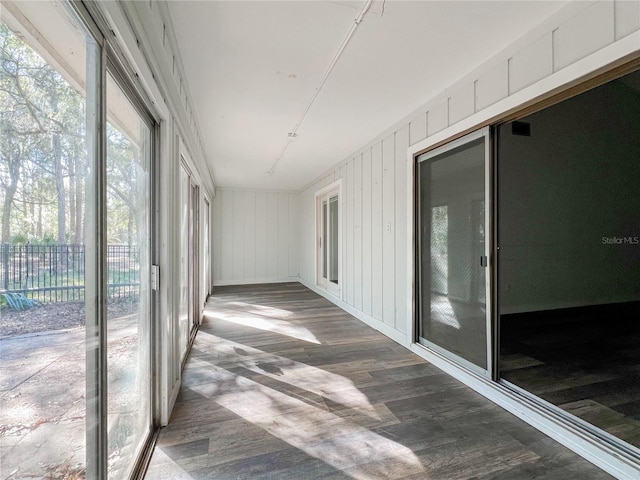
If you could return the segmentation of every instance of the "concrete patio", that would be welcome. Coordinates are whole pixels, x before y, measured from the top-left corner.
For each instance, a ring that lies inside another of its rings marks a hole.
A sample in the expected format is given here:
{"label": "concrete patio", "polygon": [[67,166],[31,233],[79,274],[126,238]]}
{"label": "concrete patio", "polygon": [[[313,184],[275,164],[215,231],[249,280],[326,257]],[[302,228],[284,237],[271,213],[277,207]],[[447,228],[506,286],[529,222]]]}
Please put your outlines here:
{"label": "concrete patio", "polygon": [[[85,458],[85,432],[86,428],[85,407],[86,370],[85,365],[85,327],[0,337],[0,467],[0,476],[3,480],[53,478],[75,479],[84,478]],[[128,421],[127,408],[139,406],[135,388],[130,388],[136,377],[125,373],[135,361],[137,346],[137,329],[136,314],[109,321],[108,334],[109,365],[114,372],[109,377],[109,393],[117,398],[117,405],[110,412],[109,424],[111,429],[113,425]],[[110,460],[117,469],[117,457]]]}

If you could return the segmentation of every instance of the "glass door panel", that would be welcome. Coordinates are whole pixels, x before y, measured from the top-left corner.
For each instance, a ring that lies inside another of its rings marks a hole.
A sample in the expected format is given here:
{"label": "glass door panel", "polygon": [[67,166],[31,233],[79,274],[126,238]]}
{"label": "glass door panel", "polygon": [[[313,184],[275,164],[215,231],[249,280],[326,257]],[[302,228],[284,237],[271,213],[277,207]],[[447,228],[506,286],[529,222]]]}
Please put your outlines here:
{"label": "glass door panel", "polygon": [[470,367],[485,373],[489,371],[488,340],[489,325],[486,302],[487,276],[487,256],[485,234],[487,220],[485,216],[485,178],[487,150],[486,134],[469,137],[418,158],[420,229],[419,256],[420,260],[420,308],[419,329],[421,342]]}
{"label": "glass door panel", "polygon": [[190,176],[182,165],[180,171],[180,290],[179,313],[179,325],[178,346],[182,361],[183,360],[187,349],[189,334],[189,290],[190,285],[189,266],[189,223],[190,201]]}
{"label": "glass door panel", "polygon": [[191,184],[191,200],[189,212],[190,223],[189,228],[189,244],[188,248],[189,254],[189,262],[190,302],[190,339],[195,337],[199,323],[199,293],[200,289],[199,282],[199,272],[198,268],[199,262],[199,186]]}
{"label": "glass door panel", "polygon": [[325,193],[318,193],[316,196],[317,208],[317,222],[318,234],[317,245],[318,285],[334,294],[338,294],[340,290],[339,283],[340,274],[339,215],[339,187],[331,188]]}
{"label": "glass door panel", "polygon": [[329,281],[337,285],[338,283],[338,230],[339,232],[338,223],[338,207],[339,203],[337,194],[329,199],[329,219],[330,231],[328,237],[328,249],[330,253],[329,277]]}
{"label": "glass door panel", "polygon": [[101,50],[74,12],[63,2],[6,2],[1,5],[0,38],[0,237],[0,289],[3,304],[0,313],[0,382],[2,389],[0,404],[0,478],[95,478],[98,451],[95,447],[100,418],[97,412],[99,371],[95,359],[99,350],[95,341],[98,321],[95,262],[96,243],[94,233],[96,197],[92,181],[97,161],[94,148],[97,130],[94,121],[99,110],[97,73]]}
{"label": "glass door panel", "polygon": [[322,275],[323,279],[327,280],[328,247],[327,249],[326,240],[328,237],[328,225],[327,202],[323,200],[322,205],[322,217],[323,233],[320,242],[322,250]]}
{"label": "glass door panel", "polygon": [[107,81],[107,231],[108,239],[107,256],[108,296],[107,307],[108,437],[108,478],[128,478],[151,430],[151,404],[150,327],[151,309],[150,274],[151,203],[150,192],[150,160],[151,130],[110,74]]}

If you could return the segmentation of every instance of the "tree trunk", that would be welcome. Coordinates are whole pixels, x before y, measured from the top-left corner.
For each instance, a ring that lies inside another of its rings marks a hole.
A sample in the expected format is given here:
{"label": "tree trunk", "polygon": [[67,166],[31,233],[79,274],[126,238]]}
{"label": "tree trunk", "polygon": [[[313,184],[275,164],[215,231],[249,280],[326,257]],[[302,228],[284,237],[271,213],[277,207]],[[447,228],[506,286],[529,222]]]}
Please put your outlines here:
{"label": "tree trunk", "polygon": [[11,239],[10,224],[14,197],[18,186],[20,174],[20,154],[16,155],[12,155],[8,151],[8,163],[11,182],[8,186],[5,187],[5,191],[2,214],[2,223],[1,244],[9,243]]}
{"label": "tree trunk", "polygon": [[[57,203],[58,213],[57,211],[58,229],[58,244],[66,244],[66,199],[64,183],[64,175],[62,161],[62,147],[59,133],[54,132],[52,135],[52,141],[54,161],[54,166],[56,183]],[[56,85],[51,86],[50,99],[52,110],[54,115],[59,112]]]}
{"label": "tree trunk", "polygon": [[76,207],[75,184],[77,180],[75,173],[74,164],[74,160],[70,159],[68,163],[69,189],[69,224],[71,237],[69,242],[74,244],[78,242],[75,236],[76,228]]}
{"label": "tree trunk", "polygon": [[10,226],[11,213],[12,209],[13,201],[17,188],[17,183],[12,183],[5,191],[3,206],[2,217],[2,227],[1,242],[2,244],[9,243],[11,239]]}
{"label": "tree trunk", "polygon": [[56,183],[57,201],[58,237],[58,243],[62,244],[66,243],[66,197],[64,183],[64,175],[62,163],[62,150],[60,136],[58,133],[53,133],[52,138],[54,157]]}
{"label": "tree trunk", "polygon": [[75,214],[75,232],[74,230],[75,243],[79,244],[84,243],[83,232],[83,222],[84,224],[83,215],[83,188],[85,175],[85,171],[82,159],[78,158],[76,168],[75,197],[76,198],[75,203],[76,207]]}

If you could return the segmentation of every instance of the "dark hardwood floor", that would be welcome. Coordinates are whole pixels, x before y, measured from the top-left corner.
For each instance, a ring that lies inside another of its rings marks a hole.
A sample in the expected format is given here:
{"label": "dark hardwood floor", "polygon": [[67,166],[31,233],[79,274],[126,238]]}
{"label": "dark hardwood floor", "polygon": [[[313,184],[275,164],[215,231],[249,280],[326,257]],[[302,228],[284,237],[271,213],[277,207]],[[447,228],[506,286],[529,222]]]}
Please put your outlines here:
{"label": "dark hardwood floor", "polygon": [[146,478],[155,480],[172,479],[408,479],[605,479],[607,474],[376,331],[372,329],[298,283],[217,288],[206,309],[206,318],[196,339],[183,375],[183,384],[168,427],[162,429]]}
{"label": "dark hardwood floor", "polygon": [[509,315],[501,317],[501,376],[508,381],[567,411],[638,448],[640,444],[640,316],[640,302],[623,303]]}

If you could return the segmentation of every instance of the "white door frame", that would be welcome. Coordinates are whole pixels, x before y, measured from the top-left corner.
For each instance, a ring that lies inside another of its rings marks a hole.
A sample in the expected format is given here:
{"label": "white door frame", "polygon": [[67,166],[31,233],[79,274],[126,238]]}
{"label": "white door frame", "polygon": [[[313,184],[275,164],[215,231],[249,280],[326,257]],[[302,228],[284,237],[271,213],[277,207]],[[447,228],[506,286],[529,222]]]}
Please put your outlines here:
{"label": "white door frame", "polygon": [[[315,277],[317,286],[340,298],[342,287],[342,231],[342,180],[340,179],[315,192],[315,208],[316,214],[315,231],[316,273]],[[328,243],[323,236],[323,213],[322,208],[324,202],[329,208],[329,199],[338,196],[338,247],[336,252],[329,252],[327,259],[327,263],[329,263],[333,255],[337,253],[338,259],[338,270],[337,283],[330,281],[323,276],[324,258],[324,253]]]}

